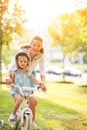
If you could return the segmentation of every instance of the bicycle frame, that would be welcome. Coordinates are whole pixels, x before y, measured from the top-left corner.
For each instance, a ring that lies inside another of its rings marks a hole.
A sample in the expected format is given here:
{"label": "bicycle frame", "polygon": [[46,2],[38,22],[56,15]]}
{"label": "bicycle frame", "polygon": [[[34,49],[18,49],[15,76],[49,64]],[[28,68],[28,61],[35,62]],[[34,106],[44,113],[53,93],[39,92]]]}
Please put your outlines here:
{"label": "bicycle frame", "polygon": [[[32,117],[33,117],[31,109],[29,107],[29,103],[28,98],[25,98],[25,103],[23,107],[24,108],[20,108],[20,118],[21,124],[21,128],[24,130],[23,128],[24,126],[24,121],[25,119],[24,118],[26,114],[29,116],[30,116],[30,120],[29,123],[31,123]],[[26,122],[26,124],[27,124],[27,123]]]}
{"label": "bicycle frame", "polygon": [[17,120],[15,124],[13,124],[14,126],[12,127],[16,130],[18,129],[18,125],[20,124],[21,128],[21,130],[29,130],[31,121],[33,116],[32,113],[31,109],[29,107],[29,96],[33,96],[32,92],[33,90],[33,92],[37,90],[37,88],[25,87],[15,86],[15,88],[18,88],[20,93],[24,98],[25,100],[21,105],[16,114],[17,116]]}

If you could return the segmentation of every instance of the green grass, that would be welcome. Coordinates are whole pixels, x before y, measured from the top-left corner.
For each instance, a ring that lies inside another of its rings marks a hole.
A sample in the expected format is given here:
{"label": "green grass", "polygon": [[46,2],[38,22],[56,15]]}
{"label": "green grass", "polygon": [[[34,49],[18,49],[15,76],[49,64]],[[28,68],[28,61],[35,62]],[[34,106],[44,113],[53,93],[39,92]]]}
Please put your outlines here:
{"label": "green grass", "polygon": [[[87,88],[82,86],[85,86],[87,83],[81,84],[73,83],[69,82],[65,83],[59,82],[54,82],[48,81],[50,82],[46,82],[47,88],[48,89],[46,93],[40,92],[36,92],[36,95],[38,99],[39,104],[38,102],[36,113],[36,119],[38,126],[38,128],[34,130],[87,130]],[[4,86],[1,88],[0,86],[0,118],[4,120],[5,122],[5,126],[1,129],[4,130],[11,130],[11,129],[8,123],[8,118],[10,113],[12,109],[13,104],[13,100],[8,90],[9,89]]]}

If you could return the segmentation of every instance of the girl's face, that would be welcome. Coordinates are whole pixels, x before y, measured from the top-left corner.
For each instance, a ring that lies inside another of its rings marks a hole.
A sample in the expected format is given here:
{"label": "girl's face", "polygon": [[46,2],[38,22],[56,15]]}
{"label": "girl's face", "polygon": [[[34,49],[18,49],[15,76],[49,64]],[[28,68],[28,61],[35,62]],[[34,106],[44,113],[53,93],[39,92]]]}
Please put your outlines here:
{"label": "girl's face", "polygon": [[21,69],[25,69],[26,68],[28,64],[28,60],[26,56],[19,56],[17,62],[19,68]]}
{"label": "girl's face", "polygon": [[32,53],[37,55],[40,51],[42,47],[42,41],[38,40],[33,40],[31,44],[31,51]]}

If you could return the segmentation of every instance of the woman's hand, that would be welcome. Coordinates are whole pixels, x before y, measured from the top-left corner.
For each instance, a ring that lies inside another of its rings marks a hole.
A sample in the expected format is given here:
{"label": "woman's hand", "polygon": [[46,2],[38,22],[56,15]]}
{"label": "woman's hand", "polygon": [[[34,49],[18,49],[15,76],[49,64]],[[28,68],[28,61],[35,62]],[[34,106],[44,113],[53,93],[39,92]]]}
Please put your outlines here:
{"label": "woman's hand", "polygon": [[19,48],[23,49],[29,49],[30,47],[30,45],[26,44],[28,45],[24,45]]}
{"label": "woman's hand", "polygon": [[39,85],[41,89],[45,92],[47,91],[47,89],[44,83],[42,82],[41,81]]}
{"label": "woman's hand", "polygon": [[13,82],[11,78],[9,77],[7,77],[6,80],[6,85],[11,85]]}

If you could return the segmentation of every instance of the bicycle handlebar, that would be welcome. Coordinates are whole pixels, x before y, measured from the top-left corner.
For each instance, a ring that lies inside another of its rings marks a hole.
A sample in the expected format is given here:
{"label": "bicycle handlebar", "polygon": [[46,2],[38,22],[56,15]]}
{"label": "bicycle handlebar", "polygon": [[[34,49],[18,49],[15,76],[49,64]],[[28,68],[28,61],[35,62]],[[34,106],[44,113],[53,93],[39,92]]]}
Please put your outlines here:
{"label": "bicycle handlebar", "polygon": [[22,87],[21,87],[17,85],[12,84],[10,85],[14,88],[18,88],[18,89],[22,96],[24,96],[24,93],[28,93],[28,95],[32,95],[32,91],[33,92],[37,90],[39,89],[36,87],[32,88],[34,87],[24,87],[26,86]]}

